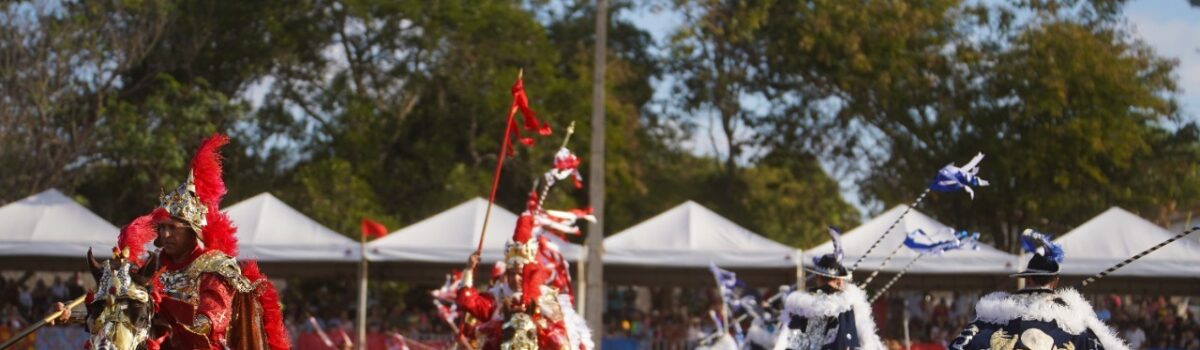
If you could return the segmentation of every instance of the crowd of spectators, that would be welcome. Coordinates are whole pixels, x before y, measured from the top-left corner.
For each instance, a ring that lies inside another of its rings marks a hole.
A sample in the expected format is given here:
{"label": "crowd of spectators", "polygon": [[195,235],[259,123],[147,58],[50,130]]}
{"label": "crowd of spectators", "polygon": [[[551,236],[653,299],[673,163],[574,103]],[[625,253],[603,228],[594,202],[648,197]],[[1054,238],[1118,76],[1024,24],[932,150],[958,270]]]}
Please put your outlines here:
{"label": "crowd of spectators", "polygon": [[[1089,297],[1098,317],[1118,332],[1118,336],[1127,342],[1132,350],[1200,350],[1200,305],[1188,297],[1094,295]],[[978,293],[949,293],[931,294],[910,292],[896,294],[873,305],[882,337],[889,341],[889,348],[903,348],[905,310],[909,319],[908,330],[912,348],[924,350],[943,350],[974,317],[974,305],[979,297]]]}
{"label": "crowd of spectators", "polygon": [[605,349],[680,349],[693,347],[707,335],[713,333],[715,326],[709,311],[718,312],[722,302],[713,288],[644,287],[618,286],[608,288],[606,295],[606,306],[604,317],[604,341]]}
{"label": "crowd of spectators", "polygon": [[[31,272],[18,276],[0,276],[0,342],[6,341],[19,332],[45,316],[56,302],[65,302],[83,295],[86,291],[80,274],[72,274],[36,275]],[[70,349],[78,348],[78,344],[82,344],[87,333],[77,327],[50,327],[18,343],[13,349]]]}
{"label": "crowd of spectators", "polygon": [[[341,349],[349,347],[357,340],[356,329],[358,286],[350,282],[310,281],[289,285],[281,289],[285,323],[298,349]],[[452,332],[447,324],[439,319],[431,300],[428,296],[429,287],[401,288],[403,294],[397,295],[384,284],[382,289],[371,292],[367,309],[367,349],[375,350],[441,348],[450,342]]]}
{"label": "crowd of spectators", "polygon": [[[658,288],[620,286],[607,289],[604,322],[604,346],[615,349],[683,349],[693,347],[715,330],[713,315],[721,309],[721,300],[713,288]],[[1200,350],[1200,304],[1187,297],[1099,295],[1090,297],[1099,318],[1109,324],[1135,350]],[[974,292],[954,293],[894,292],[872,305],[880,334],[892,349],[904,349],[906,317],[909,347],[920,350],[943,350],[965,325],[974,318],[974,305],[981,294]],[[297,283],[293,285],[283,284],[281,290],[285,313],[285,322],[298,349],[342,349],[355,340],[356,292],[352,283]],[[382,350],[440,348],[450,343],[452,330],[439,317],[428,296],[426,288],[401,288],[399,293],[373,293],[368,305],[368,348]],[[0,341],[4,341],[46,314],[53,304],[77,297],[87,291],[78,275],[32,275],[0,277]],[[54,341],[81,342],[86,333],[77,327],[49,327],[18,345],[16,349],[41,349],[74,348],[56,345]],[[763,290],[761,294],[770,297],[770,291]]]}
{"label": "crowd of spectators", "polygon": [[[690,348],[705,336],[713,332],[714,324],[709,314],[720,309],[720,299],[712,288],[669,288],[615,287],[608,290],[605,317],[605,344],[618,349],[657,349]],[[1188,297],[1098,295],[1090,297],[1098,317],[1118,332],[1119,337],[1127,341],[1133,350],[1200,350],[1200,303]],[[943,350],[974,317],[974,306],[981,294],[977,292],[950,293],[896,292],[874,302],[873,307],[880,335],[891,349],[904,349],[905,327],[904,317],[908,317],[908,337],[911,349],[924,350]],[[761,295],[771,296],[770,291],[763,290]]]}

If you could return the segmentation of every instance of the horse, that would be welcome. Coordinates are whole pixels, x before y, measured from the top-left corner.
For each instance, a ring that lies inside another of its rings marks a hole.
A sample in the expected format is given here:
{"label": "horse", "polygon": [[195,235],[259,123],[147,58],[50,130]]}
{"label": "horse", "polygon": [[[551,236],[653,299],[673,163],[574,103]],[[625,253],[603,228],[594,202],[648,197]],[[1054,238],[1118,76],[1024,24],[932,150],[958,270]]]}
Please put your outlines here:
{"label": "horse", "polygon": [[158,265],[157,256],[153,253],[146,263],[139,267],[129,259],[129,250],[113,248],[113,259],[98,262],[89,250],[87,257],[90,271],[97,283],[97,289],[93,297],[88,298],[86,325],[91,335],[85,348],[92,350],[146,350],[149,339],[154,307],[154,301],[151,295],[153,277]]}

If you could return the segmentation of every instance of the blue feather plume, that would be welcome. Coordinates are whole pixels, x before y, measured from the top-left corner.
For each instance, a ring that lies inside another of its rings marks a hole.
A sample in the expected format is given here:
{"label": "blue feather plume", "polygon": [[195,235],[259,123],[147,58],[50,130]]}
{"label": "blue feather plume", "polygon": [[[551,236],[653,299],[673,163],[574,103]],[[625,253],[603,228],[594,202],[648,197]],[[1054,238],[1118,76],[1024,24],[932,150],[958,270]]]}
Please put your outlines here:
{"label": "blue feather plume", "polygon": [[[837,228],[833,226],[828,227],[828,232],[831,237],[832,244],[834,249],[833,254],[835,258],[839,263],[842,262],[844,255],[843,247],[840,241],[841,231]],[[814,265],[819,264],[820,257],[814,257],[813,260]]]}
{"label": "blue feather plume", "polygon": [[1060,244],[1054,243],[1049,235],[1038,232],[1031,229],[1026,229],[1021,236],[1021,241],[1023,249],[1027,252],[1044,256],[1058,263],[1062,262],[1065,254]]}

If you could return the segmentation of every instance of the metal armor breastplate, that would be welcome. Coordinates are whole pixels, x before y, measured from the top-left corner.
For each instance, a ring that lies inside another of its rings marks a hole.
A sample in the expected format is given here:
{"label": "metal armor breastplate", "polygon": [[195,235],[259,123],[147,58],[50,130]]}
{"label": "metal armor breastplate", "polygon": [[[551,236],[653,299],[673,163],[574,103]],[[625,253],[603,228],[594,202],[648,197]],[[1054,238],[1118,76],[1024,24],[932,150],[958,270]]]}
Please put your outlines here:
{"label": "metal armor breastplate", "polygon": [[242,275],[240,268],[235,259],[230,257],[219,251],[214,250],[205,253],[195,259],[188,267],[173,271],[167,270],[160,273],[159,280],[163,286],[165,294],[171,298],[187,302],[192,305],[198,305],[200,280],[203,273],[213,273],[218,275],[234,289],[238,292],[249,292],[253,290],[251,282]]}

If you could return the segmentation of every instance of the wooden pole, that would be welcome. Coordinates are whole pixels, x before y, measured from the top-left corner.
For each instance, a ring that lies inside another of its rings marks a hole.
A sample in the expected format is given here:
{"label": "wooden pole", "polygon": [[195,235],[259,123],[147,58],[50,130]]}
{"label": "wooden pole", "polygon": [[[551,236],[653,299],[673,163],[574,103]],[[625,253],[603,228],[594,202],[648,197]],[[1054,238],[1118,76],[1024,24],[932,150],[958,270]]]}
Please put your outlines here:
{"label": "wooden pole", "polygon": [[[506,127],[498,157],[497,164],[494,173],[492,188],[489,197],[488,204],[485,211],[485,215],[477,248],[475,253],[482,253],[482,248],[484,243],[491,211],[493,207],[504,160],[509,148],[512,129],[513,127],[513,119],[519,107],[515,100],[511,107],[506,120]],[[523,80],[523,69],[518,72],[518,81]]]}
{"label": "wooden pole", "polygon": [[368,263],[366,257],[366,234],[360,234],[360,274],[357,317],[357,349],[367,350],[366,340],[367,336],[366,331],[367,327],[366,322],[367,310],[368,276]]}
{"label": "wooden pole", "polygon": [[591,125],[591,145],[589,175],[589,201],[597,220],[589,225],[586,241],[588,252],[585,267],[587,271],[586,280],[585,317],[597,348],[601,348],[601,338],[604,333],[602,317],[604,297],[603,262],[602,263],[605,213],[605,180],[604,176],[605,136],[605,85],[608,5],[606,0],[596,0],[595,44],[593,78],[593,91]]}

